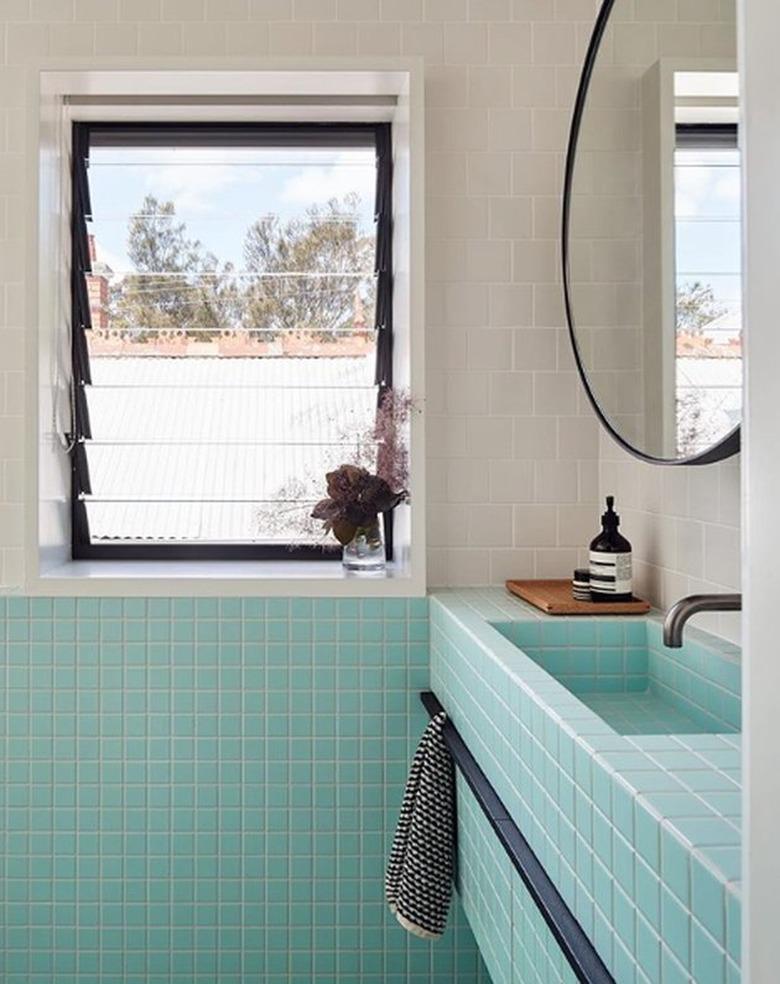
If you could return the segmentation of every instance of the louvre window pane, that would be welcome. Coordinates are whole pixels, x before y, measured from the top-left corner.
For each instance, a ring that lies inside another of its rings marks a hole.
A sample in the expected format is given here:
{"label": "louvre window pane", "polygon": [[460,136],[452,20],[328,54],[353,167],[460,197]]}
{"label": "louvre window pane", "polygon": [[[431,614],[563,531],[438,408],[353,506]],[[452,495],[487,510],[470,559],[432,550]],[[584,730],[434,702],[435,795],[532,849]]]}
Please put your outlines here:
{"label": "louvre window pane", "polygon": [[323,543],[321,524],[308,519],[312,506],[324,493],[325,473],[347,461],[371,465],[377,456],[373,436],[378,393],[378,299],[377,259],[386,249],[377,243],[377,128],[356,129],[340,145],[338,128],[328,140],[315,128],[307,144],[305,126],[278,141],[262,127],[246,128],[220,142],[219,130],[205,125],[201,144],[196,127],[166,145],[163,129],[93,132],[88,152],[88,193],[84,206],[89,259],[81,273],[90,311],[84,327],[89,373],[76,374],[83,382],[77,429],[84,447],[89,484],[77,478],[74,493],[86,510],[89,544],[200,544],[316,546]]}

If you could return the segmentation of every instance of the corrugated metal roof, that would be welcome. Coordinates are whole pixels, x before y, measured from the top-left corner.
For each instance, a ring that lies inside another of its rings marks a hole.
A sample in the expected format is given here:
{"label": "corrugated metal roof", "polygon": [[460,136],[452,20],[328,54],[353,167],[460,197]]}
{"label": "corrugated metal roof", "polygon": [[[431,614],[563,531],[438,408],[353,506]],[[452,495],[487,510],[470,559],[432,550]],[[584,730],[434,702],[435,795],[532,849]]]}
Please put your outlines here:
{"label": "corrugated metal roof", "polygon": [[[93,494],[87,505],[92,540],[121,539],[234,542],[319,540],[318,524],[308,520],[311,504],[325,494],[325,473],[344,462],[356,460],[356,436],[365,434],[373,424],[376,405],[373,358],[176,359],[103,357],[92,359],[93,386],[87,389],[93,440],[86,445]],[[302,505],[279,500],[305,500]]]}

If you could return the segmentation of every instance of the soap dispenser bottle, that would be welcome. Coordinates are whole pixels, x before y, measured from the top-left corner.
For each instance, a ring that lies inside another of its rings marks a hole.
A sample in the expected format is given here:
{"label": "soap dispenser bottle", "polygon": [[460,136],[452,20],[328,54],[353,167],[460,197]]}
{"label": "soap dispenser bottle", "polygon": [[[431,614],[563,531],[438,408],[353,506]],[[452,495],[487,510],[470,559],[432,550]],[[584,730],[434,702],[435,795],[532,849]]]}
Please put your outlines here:
{"label": "soap dispenser bottle", "polygon": [[616,602],[632,600],[632,548],[630,542],[618,532],[620,518],[614,511],[614,496],[606,496],[607,511],[602,515],[602,531],[591,541],[589,562],[591,599],[595,602]]}

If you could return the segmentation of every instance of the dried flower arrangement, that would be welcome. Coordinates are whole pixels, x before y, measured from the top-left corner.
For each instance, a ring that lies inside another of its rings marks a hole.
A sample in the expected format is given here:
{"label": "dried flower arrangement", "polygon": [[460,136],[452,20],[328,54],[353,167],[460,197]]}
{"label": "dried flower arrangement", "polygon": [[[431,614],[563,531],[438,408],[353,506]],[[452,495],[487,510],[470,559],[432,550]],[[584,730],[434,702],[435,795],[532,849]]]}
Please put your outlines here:
{"label": "dried flower arrangement", "polygon": [[[374,426],[366,433],[358,436],[356,463],[343,465],[326,475],[328,497],[317,503],[310,516],[323,521],[325,532],[332,532],[341,545],[348,545],[360,532],[371,538],[377,536],[379,514],[389,512],[402,502],[408,500],[409,463],[406,430],[411,413],[417,409],[411,397],[403,391],[388,390],[382,396],[379,402]],[[369,470],[375,462],[376,473]]]}

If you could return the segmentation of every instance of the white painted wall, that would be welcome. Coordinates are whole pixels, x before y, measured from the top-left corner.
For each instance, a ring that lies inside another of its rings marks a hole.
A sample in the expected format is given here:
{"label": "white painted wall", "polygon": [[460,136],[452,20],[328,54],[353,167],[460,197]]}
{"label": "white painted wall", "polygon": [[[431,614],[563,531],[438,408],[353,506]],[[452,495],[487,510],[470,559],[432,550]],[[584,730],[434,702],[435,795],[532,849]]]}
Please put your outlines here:
{"label": "white painted wall", "polygon": [[743,689],[746,724],[743,760],[745,817],[743,823],[743,866],[746,878],[743,907],[743,981],[747,984],[774,984],[778,978],[777,895],[780,882],[780,840],[777,835],[780,812],[780,773],[777,766],[780,672],[775,581],[780,537],[780,514],[777,491],[780,486],[780,440],[778,436],[778,368],[780,364],[780,335],[778,331],[777,268],[780,249],[778,174],[780,170],[780,72],[776,43],[780,33],[780,6],[760,0],[741,0],[744,77],[747,218],[746,229],[747,281],[747,408],[744,487],[745,503],[745,536],[743,559],[745,622]]}

